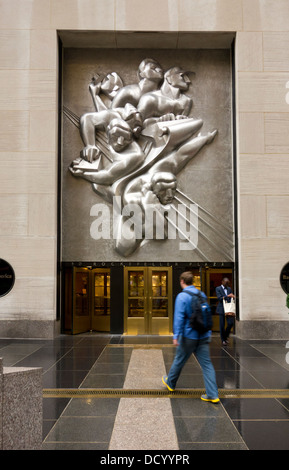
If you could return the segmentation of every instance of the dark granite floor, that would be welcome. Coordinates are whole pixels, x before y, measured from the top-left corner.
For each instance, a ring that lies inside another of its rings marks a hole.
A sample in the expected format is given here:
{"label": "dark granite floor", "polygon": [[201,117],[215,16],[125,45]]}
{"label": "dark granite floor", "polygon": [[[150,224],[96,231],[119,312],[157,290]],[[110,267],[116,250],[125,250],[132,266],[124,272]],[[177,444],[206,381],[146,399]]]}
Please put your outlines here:
{"label": "dark granite floor", "polygon": [[[162,350],[166,369],[169,370],[175,351],[171,337],[102,335],[92,334],[73,336],[62,335],[52,340],[0,339],[0,355],[3,359],[4,366],[35,367],[43,367],[43,389],[93,388],[106,389],[122,388],[133,349],[142,345],[154,345]],[[198,399],[172,398],[171,402],[179,448],[183,450],[197,449],[264,450],[289,450],[289,398],[242,398],[235,396],[229,398],[222,398],[220,405],[207,404]],[[58,398],[43,398],[43,449],[52,450],[56,449],[103,450],[108,449],[120,398]],[[252,389],[256,390],[269,389],[289,389],[289,362],[288,357],[289,341],[250,340],[244,341],[232,336],[229,347],[222,347],[218,336],[213,336],[211,346],[211,358],[216,371],[218,387],[222,389]],[[193,355],[184,368],[178,383],[178,388],[203,388],[202,371]]]}

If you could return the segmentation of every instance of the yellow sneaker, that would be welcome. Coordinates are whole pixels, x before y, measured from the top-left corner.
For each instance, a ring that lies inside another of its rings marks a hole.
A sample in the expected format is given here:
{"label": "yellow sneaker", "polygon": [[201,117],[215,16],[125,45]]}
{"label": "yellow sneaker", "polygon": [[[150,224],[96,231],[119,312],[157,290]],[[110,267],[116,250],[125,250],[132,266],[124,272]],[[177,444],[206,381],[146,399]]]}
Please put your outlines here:
{"label": "yellow sneaker", "polygon": [[202,395],[201,398],[201,400],[208,402],[210,402],[215,403],[215,404],[220,402],[219,398],[218,397],[214,398],[210,398],[206,395]]}
{"label": "yellow sneaker", "polygon": [[172,389],[167,383],[167,376],[162,376],[162,383],[167,387],[169,391],[173,391],[176,389]]}

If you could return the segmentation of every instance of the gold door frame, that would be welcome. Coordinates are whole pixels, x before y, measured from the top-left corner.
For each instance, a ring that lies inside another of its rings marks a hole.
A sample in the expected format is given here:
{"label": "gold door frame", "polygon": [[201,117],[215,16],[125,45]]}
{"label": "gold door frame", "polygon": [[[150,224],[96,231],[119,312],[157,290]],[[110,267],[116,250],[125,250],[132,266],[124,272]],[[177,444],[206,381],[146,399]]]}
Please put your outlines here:
{"label": "gold door frame", "polygon": [[[148,267],[148,284],[151,291],[153,290],[152,277],[154,272],[167,272],[167,286],[166,296],[153,296],[151,292],[148,299],[149,319],[149,334],[156,335],[167,335],[172,334],[172,322],[173,324],[172,317],[173,317],[172,312],[172,267],[165,268],[161,267]],[[153,316],[153,299],[158,300],[167,300],[167,317],[157,316]]]}
{"label": "gold door frame", "polygon": [[[142,335],[146,334],[151,335],[172,335],[173,321],[172,314],[173,310],[172,305],[172,267],[149,267],[131,266],[124,268],[124,334],[133,335]],[[157,271],[163,271],[167,273],[167,297],[162,297],[167,300],[167,317],[153,317],[153,300],[154,298],[152,294],[152,274]],[[139,272],[143,272],[144,280],[144,295],[140,297],[139,296],[129,297],[128,286],[128,275],[130,271]],[[129,299],[143,299],[143,305],[144,315],[139,317],[129,317]]]}
{"label": "gold door frame", "polygon": [[[105,332],[109,332],[110,330],[110,315],[103,318],[98,318],[97,320],[99,321],[96,321],[95,308],[95,274],[99,273],[102,274],[108,274],[110,275],[110,269],[106,268],[96,268],[91,270],[91,330],[93,330]],[[106,300],[110,299],[110,296],[105,296],[103,297],[107,299]],[[110,278],[110,282],[111,280],[111,276]],[[111,282],[110,283],[109,288],[111,284]],[[106,288],[108,287],[106,284]]]}
{"label": "gold door frame", "polygon": [[[232,279],[232,283],[233,281],[233,268],[206,268],[206,269],[202,271],[203,284],[205,287],[204,291],[207,296],[208,300],[208,303],[211,305],[217,302],[217,298],[216,295],[210,295],[210,274],[216,274],[231,275]],[[212,331],[214,332],[218,332],[220,331],[219,322],[219,316],[219,314],[212,315],[213,320],[213,324]]]}
{"label": "gold door frame", "polygon": [[[127,334],[139,335],[144,334],[147,328],[147,319],[145,313],[148,309],[147,303],[148,297],[146,291],[147,282],[146,281],[146,271],[145,267],[133,267],[125,267],[124,270],[124,333]],[[133,298],[129,296],[128,277],[129,271],[139,272],[143,272],[144,280],[144,296],[134,296]],[[143,300],[144,317],[128,317],[129,311],[129,299],[138,300],[144,299]]]}
{"label": "gold door frame", "polygon": [[[73,270],[73,282],[72,291],[73,295],[72,322],[72,334],[76,334],[85,332],[90,330],[91,319],[90,306],[91,290],[90,273],[88,268],[76,268],[76,266]],[[76,291],[76,279],[78,273],[85,273],[87,276],[87,283],[86,288],[87,292],[82,294],[87,297],[79,298],[77,297],[78,293]],[[84,300],[87,302],[87,315],[78,315],[77,312],[78,304],[81,299],[82,305]]]}
{"label": "gold door frame", "polygon": [[[72,307],[72,334],[85,333],[83,332],[91,331],[94,329],[98,331],[107,331],[106,328],[108,324],[108,321],[102,322],[98,325],[95,321],[94,308],[95,310],[95,288],[94,281],[96,273],[106,273],[110,274],[110,269],[106,268],[97,268],[93,269],[86,267],[73,267],[73,276],[72,280],[73,284],[72,289],[73,300]],[[77,315],[77,302],[76,283],[76,279],[77,273],[86,273],[88,278],[87,287],[86,299],[87,303],[87,315]],[[109,332],[110,330],[110,316],[109,318]]]}

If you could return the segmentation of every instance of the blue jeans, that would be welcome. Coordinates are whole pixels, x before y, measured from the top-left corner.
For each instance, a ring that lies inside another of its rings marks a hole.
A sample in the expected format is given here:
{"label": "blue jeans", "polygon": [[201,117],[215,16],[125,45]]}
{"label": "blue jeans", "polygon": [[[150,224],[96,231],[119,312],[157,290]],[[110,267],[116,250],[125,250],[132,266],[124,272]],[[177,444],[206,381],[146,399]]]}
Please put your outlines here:
{"label": "blue jeans", "polygon": [[[226,341],[228,338],[230,334],[230,332],[234,325],[234,316],[226,316],[226,318],[224,314],[219,314],[220,335],[222,341]],[[225,321],[226,319],[227,326],[225,329]]]}
{"label": "blue jeans", "polygon": [[181,337],[179,343],[173,363],[168,374],[167,383],[172,389],[174,389],[182,369],[192,353],[194,353],[202,369],[206,392],[207,396],[210,398],[218,398],[218,391],[215,371],[210,358],[210,349],[209,345],[210,341],[210,337],[198,340]]}

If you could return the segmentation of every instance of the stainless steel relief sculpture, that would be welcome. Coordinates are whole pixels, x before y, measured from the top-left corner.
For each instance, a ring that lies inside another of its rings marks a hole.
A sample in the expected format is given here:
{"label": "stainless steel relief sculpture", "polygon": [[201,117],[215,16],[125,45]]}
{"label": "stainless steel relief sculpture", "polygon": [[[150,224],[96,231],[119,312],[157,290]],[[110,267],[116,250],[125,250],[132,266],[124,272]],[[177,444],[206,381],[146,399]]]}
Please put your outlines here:
{"label": "stainless steel relief sculpture", "polygon": [[[69,168],[73,177],[82,178],[91,183],[93,189],[105,202],[113,205],[115,216],[114,239],[115,249],[119,254],[126,257],[144,244],[146,239],[161,240],[170,237],[170,228],[174,227],[192,249],[199,249],[176,223],[176,214],[181,212],[175,204],[190,208],[193,213],[192,203],[178,187],[177,176],[204,146],[212,143],[217,133],[216,129],[203,135],[200,131],[203,124],[203,120],[190,117],[192,106],[192,99],[186,95],[190,84],[189,76],[191,72],[186,72],[178,67],[173,67],[164,73],[161,66],[154,59],[144,59],[139,66],[138,75],[138,83],[124,86],[121,78],[115,71],[104,77],[93,78],[89,88],[95,108],[95,112],[85,113],[80,118],[68,109],[64,109],[65,114],[79,129],[84,146],[79,157],[72,161]],[[153,223],[145,227],[148,212],[154,212]],[[183,218],[192,225],[192,221],[183,213]],[[199,252],[200,256],[206,260],[206,254]],[[226,242],[231,243],[230,237],[226,238]]]}

